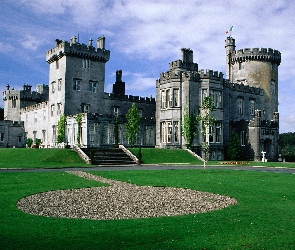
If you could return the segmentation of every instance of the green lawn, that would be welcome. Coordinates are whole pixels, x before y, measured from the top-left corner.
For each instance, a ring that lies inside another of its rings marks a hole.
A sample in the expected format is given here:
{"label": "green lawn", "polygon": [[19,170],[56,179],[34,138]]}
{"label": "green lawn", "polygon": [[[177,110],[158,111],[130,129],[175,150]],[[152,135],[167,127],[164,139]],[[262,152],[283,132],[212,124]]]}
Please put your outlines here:
{"label": "green lawn", "polygon": [[62,172],[38,173],[0,173],[0,249],[143,249],[295,249],[295,208],[294,175],[262,172],[222,170],[208,170],[206,174],[199,170],[134,171],[115,171],[96,172],[88,170],[89,172],[109,178],[125,181],[141,185],[179,187],[211,192],[234,197],[238,200],[238,204],[225,209],[208,213],[144,219],[101,221],[78,219],[64,219],[50,218],[25,214],[16,208],[16,202],[21,198],[31,194],[51,190],[81,188],[101,185],[100,183],[84,179]]}
{"label": "green lawn", "polygon": [[[178,164],[176,163],[183,164],[194,164],[201,165],[204,163],[193,156],[185,150],[179,149],[173,149],[147,148],[143,148],[141,149],[142,153],[142,163],[145,164]],[[138,148],[128,148],[133,154],[137,156],[138,154]]]}
{"label": "green lawn", "polygon": [[37,168],[60,167],[67,167],[86,166],[86,165],[75,152],[69,149],[45,149],[23,148],[0,148],[0,168]]}

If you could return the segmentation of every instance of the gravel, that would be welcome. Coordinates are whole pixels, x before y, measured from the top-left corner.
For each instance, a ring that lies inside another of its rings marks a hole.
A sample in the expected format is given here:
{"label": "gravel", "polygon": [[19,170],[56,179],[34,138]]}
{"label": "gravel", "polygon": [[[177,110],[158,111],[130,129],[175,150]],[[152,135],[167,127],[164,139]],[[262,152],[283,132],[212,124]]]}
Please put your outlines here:
{"label": "gravel", "polygon": [[202,213],[220,209],[236,204],[237,200],[233,198],[216,194],[181,188],[143,186],[139,186],[119,181],[112,180],[80,171],[68,171],[67,173],[73,174],[88,179],[110,184],[110,186],[86,188],[67,190],[58,190],[35,194],[24,198],[17,202],[18,208],[24,212],[31,214],[49,217],[66,218],[74,218],[98,220],[110,220],[167,216]]}

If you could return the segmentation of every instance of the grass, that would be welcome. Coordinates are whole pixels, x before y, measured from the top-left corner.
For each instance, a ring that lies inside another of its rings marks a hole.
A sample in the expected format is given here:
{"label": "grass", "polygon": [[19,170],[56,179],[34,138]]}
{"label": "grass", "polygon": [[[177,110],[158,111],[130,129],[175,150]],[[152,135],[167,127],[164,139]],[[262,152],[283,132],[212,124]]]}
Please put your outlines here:
{"label": "grass", "polygon": [[[185,150],[177,149],[167,149],[143,148],[141,149],[142,153],[142,163],[145,164],[178,164],[176,163],[185,164],[195,164],[199,165],[203,164],[203,162],[197,159]],[[137,156],[139,148],[128,148],[133,154]]]}
{"label": "grass", "polygon": [[0,168],[46,168],[53,167],[57,168],[61,167],[65,167],[86,166],[86,165],[74,151],[67,149],[42,149],[20,148],[0,148]]}
{"label": "grass", "polygon": [[160,249],[295,249],[295,208],[294,175],[246,171],[218,170],[208,170],[206,174],[199,170],[183,170],[145,171],[88,171],[95,174],[140,185],[179,187],[211,192],[234,197],[238,200],[238,204],[222,210],[201,214],[143,219],[100,221],[81,219],[64,219],[50,218],[25,214],[16,208],[16,202],[21,198],[31,194],[50,190],[80,188],[100,185],[100,183],[83,179],[76,176],[61,172],[39,173],[0,173],[0,239],[0,249]]}
{"label": "grass", "polygon": [[[67,149],[48,149],[8,148],[2,148],[0,151],[0,168],[55,168],[87,166],[91,166],[84,163],[74,151]],[[203,162],[194,157],[185,150],[177,149],[164,149],[146,148],[142,148],[142,164],[158,164],[197,165],[203,165]],[[248,162],[247,166],[262,166],[295,168],[295,163],[271,162],[261,163],[263,162]],[[223,161],[210,161],[206,164],[211,165],[224,166],[224,164],[220,164]],[[134,155],[138,155],[138,148],[131,148],[129,149]],[[240,166],[242,165],[237,165],[225,164],[227,166]]]}

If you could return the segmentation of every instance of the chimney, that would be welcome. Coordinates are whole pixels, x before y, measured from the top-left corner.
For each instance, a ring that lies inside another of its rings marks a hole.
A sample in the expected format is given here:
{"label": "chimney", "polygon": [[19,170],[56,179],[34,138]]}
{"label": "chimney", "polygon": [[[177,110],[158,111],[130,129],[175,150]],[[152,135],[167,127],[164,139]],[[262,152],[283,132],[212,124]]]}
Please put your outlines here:
{"label": "chimney", "polygon": [[103,35],[101,38],[100,36],[97,40],[97,48],[100,49],[105,49],[105,38]]}

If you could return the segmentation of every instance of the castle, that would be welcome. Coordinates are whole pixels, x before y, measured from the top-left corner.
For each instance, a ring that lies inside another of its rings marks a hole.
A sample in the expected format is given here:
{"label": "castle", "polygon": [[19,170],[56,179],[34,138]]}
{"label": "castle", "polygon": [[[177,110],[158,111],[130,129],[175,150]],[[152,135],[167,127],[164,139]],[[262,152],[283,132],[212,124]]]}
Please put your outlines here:
{"label": "castle", "polygon": [[[89,40],[88,45],[79,43],[75,36],[69,42],[56,39],[55,47],[46,52],[46,60],[49,64],[49,85],[37,85],[36,91],[32,91],[31,85],[24,85],[22,90],[13,90],[9,85],[3,93],[5,120],[19,122],[19,127],[24,129],[24,135],[16,146],[25,146],[25,138],[42,139],[42,147],[57,147],[58,122],[61,115],[66,115],[66,133],[64,141],[70,145],[79,144],[83,147],[106,147],[115,144],[114,125],[115,116],[119,118],[119,144],[129,145],[124,129],[125,117],[133,102],[138,106],[142,119],[140,131],[136,140],[136,145],[164,148],[182,148],[187,144],[181,134],[181,124],[185,107],[192,113],[198,113],[204,96],[212,96],[215,108],[213,112],[216,119],[214,126],[210,127],[210,160],[221,160],[227,157],[226,153],[232,131],[238,133],[245,158],[260,160],[262,151],[265,151],[268,159],[276,160],[278,155],[279,118],[278,109],[278,67],[281,61],[281,53],[276,50],[255,48],[251,49],[235,50],[235,39],[230,36],[225,40],[226,60],[226,77],[220,72],[209,70],[199,70],[197,63],[193,62],[193,50],[182,48],[182,59],[170,63],[170,69],[166,72],[160,74],[160,78],[156,82],[156,98],[148,97],[129,96],[125,94],[125,84],[122,80],[122,71],[118,69],[112,93],[104,93],[105,73],[105,63],[110,59],[110,51],[105,49],[105,37],[98,38],[94,48],[93,40]],[[200,154],[200,145],[203,140],[201,133],[197,133],[193,143],[194,150]],[[77,119],[78,114],[82,114],[81,124]]]}

